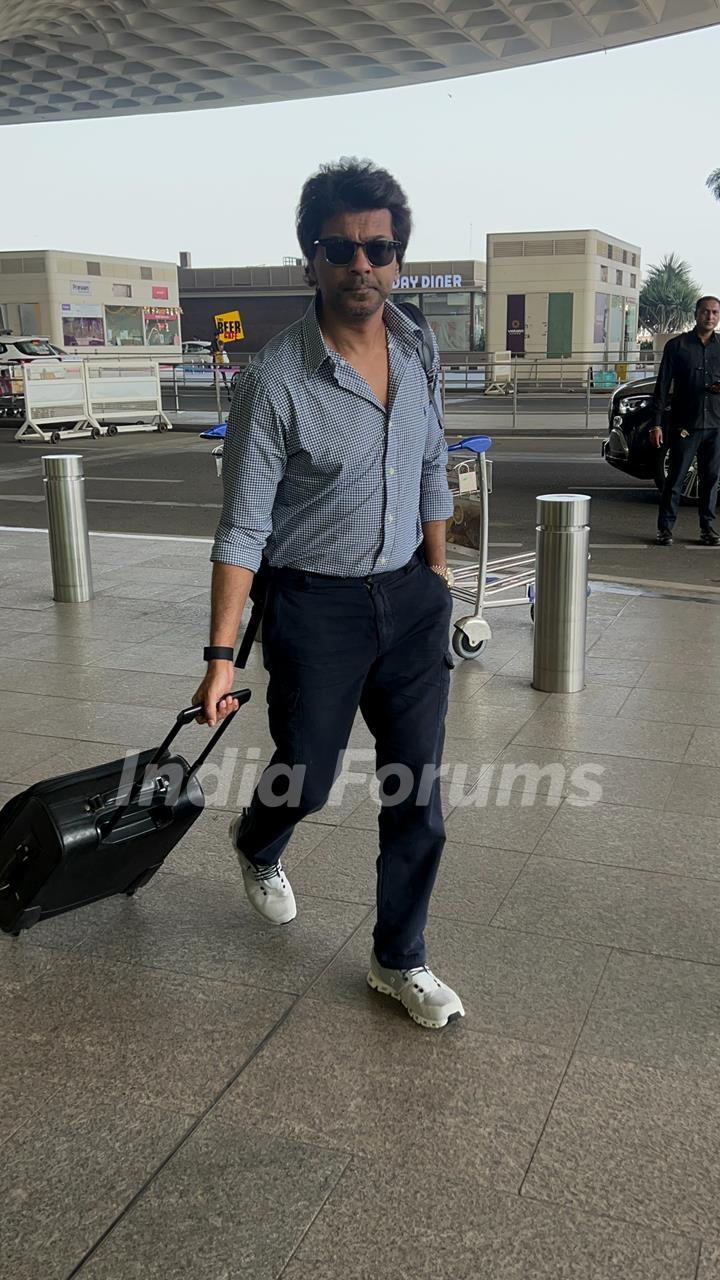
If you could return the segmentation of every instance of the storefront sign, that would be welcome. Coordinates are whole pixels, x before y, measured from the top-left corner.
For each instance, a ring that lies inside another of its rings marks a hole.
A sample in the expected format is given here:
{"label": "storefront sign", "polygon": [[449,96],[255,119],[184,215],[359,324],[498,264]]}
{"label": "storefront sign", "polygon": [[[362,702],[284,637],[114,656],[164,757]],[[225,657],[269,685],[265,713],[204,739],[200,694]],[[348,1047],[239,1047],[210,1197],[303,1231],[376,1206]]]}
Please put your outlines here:
{"label": "storefront sign", "polygon": [[222,313],[214,316],[214,320],[219,341],[225,343],[244,340],[244,332],[239,311],[235,310],[226,313]]}
{"label": "storefront sign", "polygon": [[507,322],[506,349],[515,354],[524,354],[525,348],[525,295],[507,295]]}
{"label": "storefront sign", "polygon": [[447,274],[443,275],[404,275],[397,278],[393,285],[394,290],[403,289],[413,290],[434,288],[443,289],[462,288],[462,276],[455,274]]}
{"label": "storefront sign", "polygon": [[168,300],[169,296],[169,291],[167,286],[152,286],[152,298],[155,300]]}
{"label": "storefront sign", "polygon": [[78,296],[90,296],[91,290],[90,282],[76,281],[71,281],[71,294]]}

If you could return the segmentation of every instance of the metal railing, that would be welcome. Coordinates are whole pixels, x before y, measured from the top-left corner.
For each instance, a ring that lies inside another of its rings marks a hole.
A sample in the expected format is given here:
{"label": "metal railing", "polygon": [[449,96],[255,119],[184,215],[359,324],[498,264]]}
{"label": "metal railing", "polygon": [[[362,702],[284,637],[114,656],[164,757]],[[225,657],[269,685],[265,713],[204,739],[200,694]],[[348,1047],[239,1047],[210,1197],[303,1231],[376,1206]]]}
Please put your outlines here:
{"label": "metal railing", "polygon": [[[531,353],[521,356],[503,353],[463,352],[441,354],[441,364],[444,388],[448,392],[483,391],[497,381],[504,382],[509,395],[511,384],[517,379],[519,388],[537,393],[561,391],[583,392],[585,385],[587,368],[592,367],[597,385],[603,380],[603,389],[634,378],[654,377],[657,373],[662,353],[631,348],[624,355],[590,352],[576,352],[569,356],[549,357]],[[498,367],[502,369],[504,377],[497,379]]]}

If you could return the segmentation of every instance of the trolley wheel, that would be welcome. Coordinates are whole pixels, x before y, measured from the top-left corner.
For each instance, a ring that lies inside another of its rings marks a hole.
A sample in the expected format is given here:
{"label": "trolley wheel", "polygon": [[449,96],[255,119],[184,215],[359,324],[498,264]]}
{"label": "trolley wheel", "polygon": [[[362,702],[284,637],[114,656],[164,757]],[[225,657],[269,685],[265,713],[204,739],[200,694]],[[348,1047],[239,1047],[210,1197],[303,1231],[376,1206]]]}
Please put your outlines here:
{"label": "trolley wheel", "polygon": [[110,424],[107,428],[107,433],[106,431],[107,436],[116,436],[118,433],[118,428],[116,424]]}
{"label": "trolley wheel", "polygon": [[60,442],[62,437],[61,432],[56,430],[51,433],[50,438],[51,443],[56,444]]}
{"label": "trolley wheel", "polygon": [[169,428],[167,422],[161,421],[158,425],[158,432],[167,432]]}
{"label": "trolley wheel", "polygon": [[91,438],[96,439],[100,438],[102,434],[101,428],[97,426],[93,426],[91,429]]}
{"label": "trolley wheel", "polygon": [[460,657],[464,659],[470,659],[475,658],[480,655],[487,643],[487,639],[482,639],[473,645],[464,632],[457,628],[453,631],[452,642],[452,646],[455,653]]}

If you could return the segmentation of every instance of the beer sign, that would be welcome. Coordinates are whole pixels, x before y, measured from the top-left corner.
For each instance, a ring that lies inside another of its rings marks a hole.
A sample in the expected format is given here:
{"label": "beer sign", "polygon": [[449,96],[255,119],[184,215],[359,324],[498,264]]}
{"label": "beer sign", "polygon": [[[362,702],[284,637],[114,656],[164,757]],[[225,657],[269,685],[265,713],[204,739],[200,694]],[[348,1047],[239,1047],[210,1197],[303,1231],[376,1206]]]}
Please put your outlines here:
{"label": "beer sign", "polygon": [[217,335],[220,342],[226,343],[244,340],[244,332],[239,311],[236,310],[214,316]]}

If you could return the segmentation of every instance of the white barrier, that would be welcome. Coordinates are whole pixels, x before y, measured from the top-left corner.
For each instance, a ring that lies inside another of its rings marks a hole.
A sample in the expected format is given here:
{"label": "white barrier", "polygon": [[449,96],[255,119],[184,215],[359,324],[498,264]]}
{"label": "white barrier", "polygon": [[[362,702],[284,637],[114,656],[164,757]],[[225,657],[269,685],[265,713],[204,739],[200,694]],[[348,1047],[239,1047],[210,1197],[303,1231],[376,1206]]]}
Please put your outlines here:
{"label": "white barrier", "polygon": [[494,353],[491,357],[491,368],[490,381],[485,390],[485,395],[509,395],[513,388],[513,358],[510,351]]}
{"label": "white barrier", "polygon": [[[46,360],[37,359],[22,365],[24,404],[24,419],[14,439],[39,438],[44,441],[58,441],[60,437],[90,435],[96,437],[102,434],[100,424],[93,418],[88,402],[85,363],[82,359]],[[61,433],[59,426],[69,423],[74,425]]]}
{"label": "white barrier", "polygon": [[[107,433],[114,436],[118,431],[137,430],[172,430],[172,425],[162,408],[161,390],[158,359],[126,358],[107,356],[95,356],[86,361],[86,381],[89,409],[95,420],[108,423]],[[150,422],[141,422],[148,417]]]}

